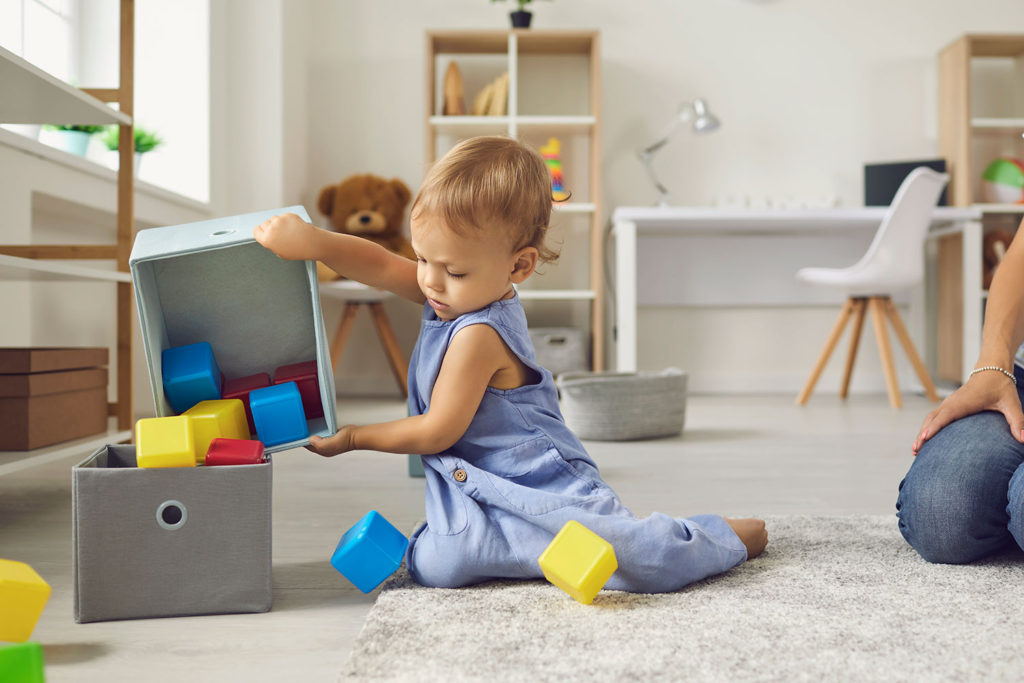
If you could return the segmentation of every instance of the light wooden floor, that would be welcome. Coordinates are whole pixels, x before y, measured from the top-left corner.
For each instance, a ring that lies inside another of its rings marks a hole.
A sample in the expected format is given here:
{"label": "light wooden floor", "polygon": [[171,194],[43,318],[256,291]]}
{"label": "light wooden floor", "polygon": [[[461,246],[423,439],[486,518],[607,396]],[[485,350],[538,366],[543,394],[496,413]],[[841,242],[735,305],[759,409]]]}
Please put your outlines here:
{"label": "light wooden floor", "polygon": [[[0,476],[0,556],[31,563],[55,589],[32,638],[44,646],[49,683],[131,681],[335,681],[376,594],[363,595],[330,567],[328,560],[341,534],[369,509],[376,509],[406,532],[423,516],[423,480],[407,477],[405,456],[357,453],[328,460],[299,449],[274,456],[274,606],[271,613],[100,623],[77,625],[72,620],[70,468],[74,459]],[[890,410],[885,395],[853,397],[844,403],[822,390],[804,407],[793,406],[794,396],[691,397],[683,437],[645,442],[586,444],[608,481],[638,516],[656,510],[681,516],[711,511],[729,516],[780,514],[893,514],[897,485],[910,464],[913,435],[931,404],[919,396],[906,396],[903,410]],[[341,421],[358,423],[404,417],[404,403],[397,401],[341,401]]]}

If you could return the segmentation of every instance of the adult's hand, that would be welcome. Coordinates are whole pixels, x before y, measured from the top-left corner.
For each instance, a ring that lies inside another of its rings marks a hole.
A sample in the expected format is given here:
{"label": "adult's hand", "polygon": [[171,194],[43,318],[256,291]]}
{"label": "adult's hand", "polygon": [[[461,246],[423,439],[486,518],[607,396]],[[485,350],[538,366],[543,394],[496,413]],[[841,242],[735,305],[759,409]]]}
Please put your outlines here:
{"label": "adult's hand", "polygon": [[1015,384],[1004,374],[996,370],[988,370],[972,375],[969,380],[941,403],[939,407],[929,413],[926,417],[912,447],[915,456],[924,443],[944,427],[957,419],[983,411],[995,411],[1003,414],[1008,424],[1011,435],[1020,442],[1024,442],[1024,414]]}

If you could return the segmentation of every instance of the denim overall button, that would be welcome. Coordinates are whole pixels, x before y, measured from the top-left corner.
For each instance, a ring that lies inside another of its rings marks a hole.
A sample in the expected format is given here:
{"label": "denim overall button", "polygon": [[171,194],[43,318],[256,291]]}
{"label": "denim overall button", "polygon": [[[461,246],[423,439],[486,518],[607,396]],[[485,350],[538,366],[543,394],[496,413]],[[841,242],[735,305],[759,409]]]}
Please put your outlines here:
{"label": "denim overall button", "polygon": [[455,470],[453,474],[454,479],[458,482],[465,482],[467,478],[467,474],[464,470],[460,468]]}

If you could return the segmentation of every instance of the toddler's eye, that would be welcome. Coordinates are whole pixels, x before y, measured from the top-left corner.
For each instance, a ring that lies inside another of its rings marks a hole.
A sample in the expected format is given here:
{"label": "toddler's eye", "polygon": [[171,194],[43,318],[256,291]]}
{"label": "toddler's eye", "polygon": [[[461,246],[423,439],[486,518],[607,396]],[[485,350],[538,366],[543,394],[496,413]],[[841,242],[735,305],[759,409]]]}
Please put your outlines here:
{"label": "toddler's eye", "polygon": [[448,272],[449,276],[455,279],[460,279],[466,277],[466,273],[459,273],[459,274]]}

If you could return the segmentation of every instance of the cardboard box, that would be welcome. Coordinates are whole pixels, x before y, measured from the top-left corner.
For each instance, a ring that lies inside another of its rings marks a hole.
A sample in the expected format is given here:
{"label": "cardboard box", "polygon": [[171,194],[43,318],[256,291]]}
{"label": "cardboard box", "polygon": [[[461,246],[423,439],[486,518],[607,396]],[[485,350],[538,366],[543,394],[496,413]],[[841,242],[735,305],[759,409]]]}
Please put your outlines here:
{"label": "cardboard box", "polygon": [[108,373],[105,367],[108,361],[108,348],[0,348],[0,450],[29,450],[108,431],[107,393]]}
{"label": "cardboard box", "polygon": [[[333,375],[320,304],[315,262],[283,260],[253,240],[253,229],[272,215],[291,212],[310,220],[302,206],[291,207],[170,227],[141,230],[137,235],[129,261],[157,416],[174,415],[162,391],[161,352],[166,348],[204,341],[211,343],[220,370],[228,380],[273,371],[278,367],[311,360],[316,360],[324,415],[307,421],[311,435],[330,436],[336,432],[336,401]],[[269,453],[309,444],[308,438],[267,447]]]}
{"label": "cardboard box", "polygon": [[272,603],[271,542],[272,463],[216,467],[143,469],[136,466],[134,445],[110,445],[99,449],[72,469],[73,530],[73,604],[76,623],[123,619],[269,611]]}

